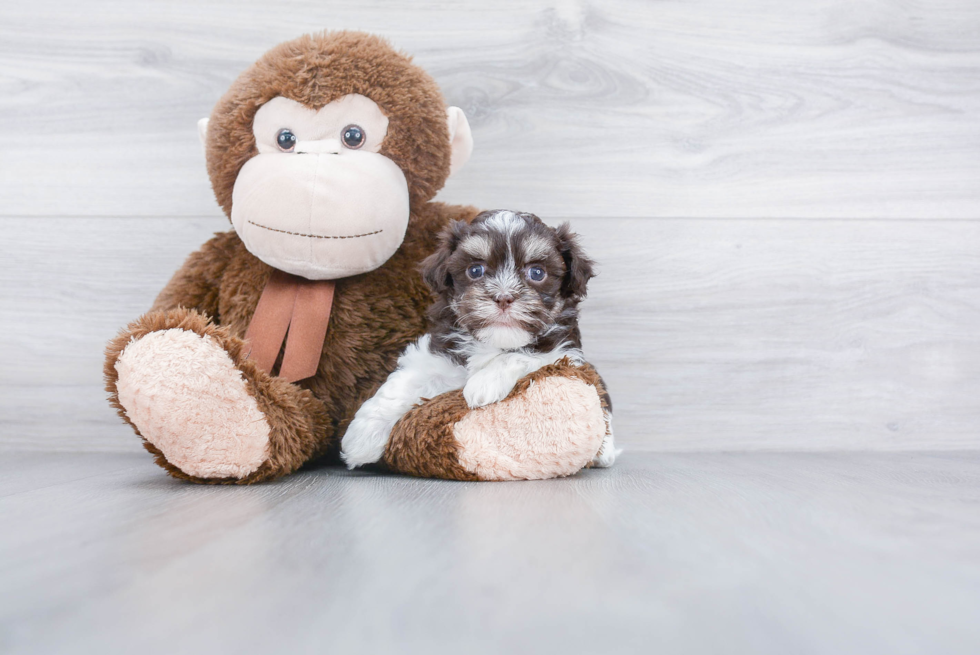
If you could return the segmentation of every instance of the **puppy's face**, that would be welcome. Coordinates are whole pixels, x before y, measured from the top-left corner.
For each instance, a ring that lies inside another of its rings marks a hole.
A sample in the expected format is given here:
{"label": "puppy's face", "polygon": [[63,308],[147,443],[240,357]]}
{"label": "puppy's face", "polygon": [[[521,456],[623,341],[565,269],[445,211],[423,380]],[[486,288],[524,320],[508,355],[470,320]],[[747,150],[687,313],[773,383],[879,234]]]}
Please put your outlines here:
{"label": "puppy's face", "polygon": [[452,314],[455,329],[464,331],[481,342],[500,349],[517,349],[531,344],[557,324],[575,320],[575,307],[585,294],[586,281],[593,275],[591,262],[581,251],[566,223],[557,229],[549,227],[533,214],[497,211],[480,214],[471,224],[456,221],[443,236],[440,249],[422,264],[424,278]]}

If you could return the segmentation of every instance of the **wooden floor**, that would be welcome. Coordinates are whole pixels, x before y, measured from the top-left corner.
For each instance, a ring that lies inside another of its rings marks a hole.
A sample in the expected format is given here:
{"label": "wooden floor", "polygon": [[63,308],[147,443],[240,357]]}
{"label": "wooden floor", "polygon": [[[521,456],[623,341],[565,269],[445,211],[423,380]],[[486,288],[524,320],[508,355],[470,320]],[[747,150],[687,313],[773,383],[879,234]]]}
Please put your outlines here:
{"label": "wooden floor", "polygon": [[521,483],[453,483],[323,469],[307,471],[273,484],[244,488],[194,486],[170,480],[142,454],[4,454],[0,467],[0,653],[458,653],[871,653],[976,654],[980,649],[980,453],[902,454],[627,453],[614,469],[584,472],[567,480]]}

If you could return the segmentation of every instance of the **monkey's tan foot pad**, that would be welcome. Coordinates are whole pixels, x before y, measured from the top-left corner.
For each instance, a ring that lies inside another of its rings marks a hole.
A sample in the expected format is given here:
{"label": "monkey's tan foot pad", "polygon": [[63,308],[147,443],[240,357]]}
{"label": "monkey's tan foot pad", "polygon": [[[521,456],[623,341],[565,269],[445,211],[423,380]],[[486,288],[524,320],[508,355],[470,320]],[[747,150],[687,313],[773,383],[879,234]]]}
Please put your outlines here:
{"label": "monkey's tan foot pad", "polygon": [[461,466],[484,480],[528,480],[554,478],[573,474],[589,464],[600,448],[607,428],[595,388],[579,380],[550,376],[527,388],[524,394],[473,411],[455,425],[454,434],[459,445],[458,458]]}
{"label": "monkey's tan foot pad", "polygon": [[226,351],[209,336],[182,329],[170,329],[150,333],[128,344],[115,364],[118,375],[117,390],[120,403],[143,437],[163,453],[168,462],[188,475],[204,478],[241,478],[255,471],[269,456],[269,424],[249,391],[248,384]]}
{"label": "monkey's tan foot pad", "polygon": [[412,475],[462,480],[523,480],[544,479],[571,475],[588,465],[600,450],[607,427],[597,386],[599,382],[594,370],[555,364],[522,379],[506,400],[477,409],[469,409],[460,391],[446,393],[413,409],[395,425],[383,460],[391,469]]}

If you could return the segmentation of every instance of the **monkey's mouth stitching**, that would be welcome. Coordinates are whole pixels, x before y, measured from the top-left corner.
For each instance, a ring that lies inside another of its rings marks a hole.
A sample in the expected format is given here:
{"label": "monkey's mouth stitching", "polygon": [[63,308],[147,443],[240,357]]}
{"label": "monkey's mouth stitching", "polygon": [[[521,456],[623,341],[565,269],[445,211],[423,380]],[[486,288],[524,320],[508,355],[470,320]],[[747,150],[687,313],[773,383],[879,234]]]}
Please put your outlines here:
{"label": "monkey's mouth stitching", "polygon": [[349,239],[363,237],[377,234],[382,232],[382,229],[367,233],[361,234],[341,236],[329,236],[310,234],[305,234],[288,231],[274,228],[259,224],[249,220],[247,222],[257,227],[275,232],[304,237],[323,239]]}

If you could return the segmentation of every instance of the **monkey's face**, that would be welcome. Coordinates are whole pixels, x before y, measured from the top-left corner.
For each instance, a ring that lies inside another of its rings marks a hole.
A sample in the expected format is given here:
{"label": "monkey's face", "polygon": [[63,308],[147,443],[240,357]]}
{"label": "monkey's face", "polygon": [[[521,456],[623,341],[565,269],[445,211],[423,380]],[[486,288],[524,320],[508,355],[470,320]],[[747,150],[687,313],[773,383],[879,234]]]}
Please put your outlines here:
{"label": "monkey's face", "polygon": [[450,174],[464,164],[472,150],[472,137],[465,116],[457,107],[447,107],[437,85],[424,71],[378,36],[357,32],[325,32],[307,35],[276,46],[240,75],[213,110],[211,118],[199,121],[199,130],[206,147],[208,170],[215,195],[247,248],[261,260],[278,269],[311,279],[331,279],[355,275],[378,268],[396,252],[405,236],[412,211],[431,200]]}
{"label": "monkey's face", "polygon": [[363,95],[350,94],[333,101],[316,111],[290,99],[276,97],[258,109],[252,126],[258,153],[243,166],[234,184],[231,221],[249,251],[272,267],[310,279],[334,279],[366,272],[381,266],[398,248],[404,237],[410,213],[408,188],[404,173],[392,160],[379,153],[388,128],[388,119],[375,102]]}

